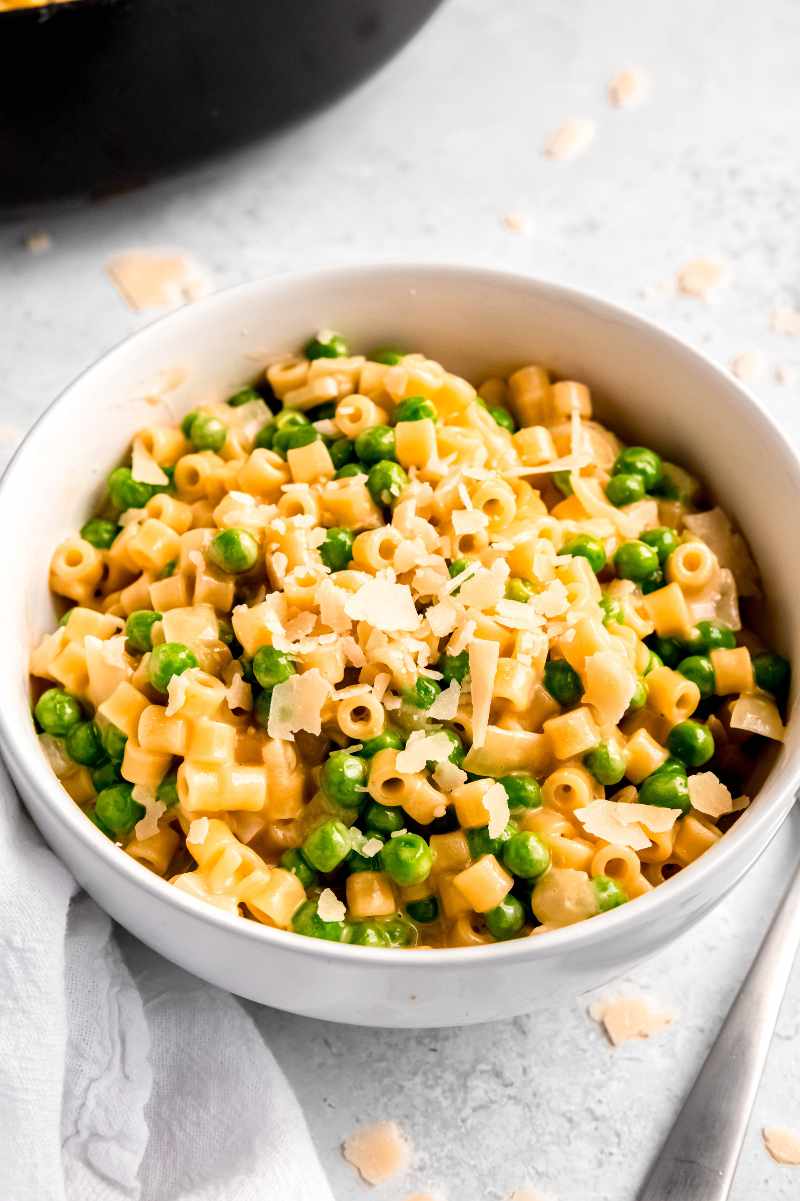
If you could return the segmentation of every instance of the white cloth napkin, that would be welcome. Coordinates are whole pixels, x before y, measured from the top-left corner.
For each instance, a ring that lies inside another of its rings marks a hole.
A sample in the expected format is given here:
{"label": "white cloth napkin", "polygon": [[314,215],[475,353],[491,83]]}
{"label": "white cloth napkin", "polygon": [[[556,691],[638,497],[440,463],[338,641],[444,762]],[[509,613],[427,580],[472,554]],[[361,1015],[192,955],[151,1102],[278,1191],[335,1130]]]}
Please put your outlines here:
{"label": "white cloth napkin", "polygon": [[333,1201],[293,1092],[254,1024],[234,998],[179,970],[123,932],[116,933],[108,917],[84,894],[42,841],[20,803],[4,767],[0,763],[0,1199],[8,1201]]}

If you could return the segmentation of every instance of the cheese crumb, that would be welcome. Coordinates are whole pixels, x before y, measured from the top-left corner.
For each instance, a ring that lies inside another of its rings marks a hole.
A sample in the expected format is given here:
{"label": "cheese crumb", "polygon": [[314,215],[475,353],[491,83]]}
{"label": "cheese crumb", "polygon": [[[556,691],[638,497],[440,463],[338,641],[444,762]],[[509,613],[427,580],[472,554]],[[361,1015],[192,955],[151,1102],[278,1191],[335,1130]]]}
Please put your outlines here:
{"label": "cheese crumb", "polygon": [[448,721],[453,719],[457,713],[460,701],[461,689],[459,684],[456,680],[452,680],[446,689],[442,691],[428,710],[428,716],[437,720]]}
{"label": "cheese crumb", "polygon": [[772,312],[770,321],[772,330],[778,333],[793,336],[800,336],[800,311],[787,306],[778,306]]}
{"label": "cheese crumb", "polygon": [[762,1135],[765,1146],[770,1155],[776,1163],[795,1166],[800,1165],[800,1136],[785,1127],[763,1127]]}
{"label": "cheese crumb", "polygon": [[555,160],[566,161],[575,159],[585,152],[594,139],[596,126],[593,120],[571,118],[566,121],[547,138],[544,148],[544,156]]}
{"label": "cheese crumb", "polygon": [[433,779],[443,792],[450,792],[467,782],[468,777],[467,772],[454,763],[447,761],[438,763],[433,774]]}
{"label": "cheese crumb", "polygon": [[689,795],[693,808],[699,812],[716,818],[733,811],[733,800],[730,792],[712,771],[690,774],[688,783]]}
{"label": "cheese crumb", "polygon": [[134,832],[137,839],[144,840],[158,833],[158,820],[166,810],[166,805],[156,799],[154,790],[146,786],[138,784],[132,789],[132,799],[145,808],[145,814],[135,825]]}
{"label": "cheese crumb", "polygon": [[503,833],[509,820],[510,814],[507,792],[499,781],[494,783],[488,788],[483,797],[483,803],[489,815],[488,826],[489,837],[493,839],[499,838]]}
{"label": "cheese crumb", "polygon": [[611,844],[627,846],[637,851],[646,849],[652,843],[649,833],[663,833],[671,829],[680,813],[678,809],[601,799],[596,799],[586,806],[575,810],[575,815],[588,833]]}
{"label": "cheese crumb", "polygon": [[368,1184],[380,1184],[406,1170],[410,1162],[411,1148],[409,1141],[394,1121],[384,1121],[357,1129],[343,1142],[343,1155]]}
{"label": "cheese crumb", "polygon": [[140,437],[135,437],[132,446],[131,474],[134,481],[147,483],[151,485],[165,485],[169,484],[169,478],[144,445]]}
{"label": "cheese crumb", "polygon": [[470,644],[468,653],[473,713],[473,747],[478,748],[484,746],[490,712],[494,683],[499,657],[499,643],[490,640],[475,638]]}
{"label": "cheese crumb", "polygon": [[647,95],[650,89],[650,81],[647,75],[642,70],[635,68],[620,71],[610,82],[608,86],[608,98],[611,105],[618,108],[633,107],[641,103]]}
{"label": "cheese crumb", "polygon": [[382,850],[383,844],[380,839],[373,837],[365,840],[359,849],[359,853],[366,858],[373,858]]}
{"label": "cheese crumb", "polygon": [[331,685],[315,667],[299,675],[293,675],[287,680],[275,686],[273,690],[268,723],[269,737],[293,741],[293,734],[301,730],[317,735],[321,733],[321,717],[322,707],[331,694]]}
{"label": "cheese crumb", "polygon": [[404,774],[415,774],[423,770],[428,761],[441,762],[448,759],[453,750],[453,743],[446,733],[440,732],[425,735],[422,731],[414,731],[410,736],[404,749],[398,752],[396,759],[397,770]]}
{"label": "cheese crumb", "polygon": [[115,287],[131,309],[138,311],[151,308],[172,307],[195,300],[208,291],[210,282],[206,273],[184,253],[149,250],[133,250],[113,257],[106,263],[105,270]]}
{"label": "cheese crumb", "polygon": [[350,595],[345,603],[345,612],[353,621],[367,621],[376,629],[393,632],[403,631],[412,632],[418,628],[420,621],[409,586],[397,583],[385,577],[378,577],[368,580],[356,593]]}
{"label": "cheese crumb", "polygon": [[517,212],[511,212],[504,215],[502,219],[502,223],[505,229],[510,232],[518,235],[527,236],[531,230],[531,226],[530,219],[524,214]]}
{"label": "cheese crumb", "polygon": [[721,286],[727,273],[725,265],[721,262],[705,258],[699,258],[686,263],[677,273],[677,285],[679,290],[686,295],[706,301],[715,290]]}
{"label": "cheese crumb", "polygon": [[336,922],[343,921],[346,915],[346,908],[343,902],[337,898],[334,892],[329,888],[324,888],[320,894],[317,905],[317,912],[319,917],[326,922]]}
{"label": "cheese crumb", "polygon": [[633,1039],[646,1039],[669,1026],[674,1021],[674,1014],[654,1009],[645,997],[621,997],[608,1001],[603,1000],[594,1002],[589,1009],[590,1016],[596,1021],[602,1024],[611,1043],[616,1046]]}
{"label": "cheese crumb", "polygon": [[743,382],[752,382],[756,380],[762,375],[764,366],[763,357],[757,350],[749,350],[736,355],[731,362],[730,369],[733,375]]}

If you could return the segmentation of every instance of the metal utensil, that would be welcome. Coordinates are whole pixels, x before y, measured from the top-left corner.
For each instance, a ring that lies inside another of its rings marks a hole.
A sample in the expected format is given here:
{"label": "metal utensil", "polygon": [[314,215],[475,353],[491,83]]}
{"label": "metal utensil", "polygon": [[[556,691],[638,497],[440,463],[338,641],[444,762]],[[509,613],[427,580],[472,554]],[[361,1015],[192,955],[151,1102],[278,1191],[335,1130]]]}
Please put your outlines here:
{"label": "metal utensil", "polygon": [[639,1201],[724,1201],[728,1196],[775,1025],[800,940],[800,862],[744,982],[639,1195]]}

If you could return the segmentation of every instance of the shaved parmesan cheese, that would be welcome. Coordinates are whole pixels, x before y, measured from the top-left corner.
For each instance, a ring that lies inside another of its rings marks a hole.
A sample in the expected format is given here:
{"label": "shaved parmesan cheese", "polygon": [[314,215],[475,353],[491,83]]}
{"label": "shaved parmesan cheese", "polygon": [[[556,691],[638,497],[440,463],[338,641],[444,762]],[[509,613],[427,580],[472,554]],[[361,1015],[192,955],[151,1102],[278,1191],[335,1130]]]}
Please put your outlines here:
{"label": "shaved parmesan cheese", "polygon": [[359,853],[366,858],[373,858],[381,851],[383,844],[380,839],[373,837],[365,840],[359,849]]}
{"label": "shaved parmesan cheese", "polygon": [[97,708],[112,694],[118,685],[130,679],[133,673],[130,662],[125,652],[125,635],[121,634],[106,640],[102,640],[92,635],[87,635],[84,639],[84,646],[88,679],[87,693],[92,704]]}
{"label": "shaved parmesan cheese", "polygon": [[610,649],[598,651],[586,658],[584,668],[585,692],[581,700],[594,709],[598,723],[601,727],[617,725],[626,711],[636,689],[637,677],[626,656]]}
{"label": "shaved parmesan cheese", "polygon": [[353,667],[360,668],[365,665],[366,661],[363,651],[355,639],[350,636],[343,637],[340,644],[346,659]]}
{"label": "shaved parmesan cheese", "polygon": [[353,621],[367,621],[375,628],[387,631],[413,631],[417,629],[421,620],[416,610],[412,594],[408,585],[397,583],[385,577],[379,576],[366,582],[356,593],[349,595],[344,610]]}
{"label": "shaved parmesan cheese", "polygon": [[453,750],[453,742],[445,732],[426,734],[421,731],[413,731],[409,738],[404,749],[398,752],[396,759],[397,770],[404,774],[414,774],[423,770],[427,762],[440,762],[448,759]]}
{"label": "shaved parmesan cheese", "polygon": [[[505,586],[505,577],[499,572],[482,568],[475,575],[462,585],[459,596],[460,601],[465,605],[481,610],[493,609],[504,596]],[[464,572],[457,579],[463,578]],[[501,565],[507,568],[507,563]]]}
{"label": "shaved parmesan cheese", "polygon": [[731,793],[712,771],[690,774],[688,781],[689,795],[693,808],[699,812],[717,818],[724,814],[732,812],[733,804]]}
{"label": "shaved parmesan cheese", "polygon": [[340,633],[348,632],[351,627],[351,620],[346,611],[346,601],[351,595],[328,578],[324,578],[317,589],[317,600],[319,605],[321,622],[335,632]]}
{"label": "shaved parmesan cheese", "polygon": [[343,921],[346,915],[346,908],[343,902],[338,899],[333,891],[329,888],[324,888],[320,894],[317,905],[317,912],[319,917],[326,922],[336,922]]}
{"label": "shaved parmesan cheese", "polygon": [[457,655],[463,652],[473,637],[476,629],[476,621],[470,620],[464,623],[461,627],[457,629],[448,646],[447,653],[451,655]]}
{"label": "shaved parmesan cheese", "polygon": [[565,161],[575,159],[587,149],[595,137],[595,123],[592,119],[578,118],[569,118],[548,137],[544,147],[544,155],[550,159]]}
{"label": "shaved parmesan cheese", "polygon": [[777,741],[784,741],[785,729],[775,702],[766,696],[754,694],[744,694],[737,699],[731,711],[730,724],[732,728],[743,729]]}
{"label": "shaved parmesan cheese", "polygon": [[382,701],[388,687],[391,682],[391,676],[388,672],[377,673],[373,682],[373,694],[378,701]]}
{"label": "shaved parmesan cheese", "polygon": [[765,1146],[771,1157],[778,1163],[796,1166],[800,1164],[800,1136],[785,1127],[763,1127],[762,1134]]}
{"label": "shaved parmesan cheese", "polygon": [[431,631],[437,637],[443,637],[451,633],[455,627],[458,619],[459,611],[458,605],[451,598],[446,598],[427,608],[426,617]]}
{"label": "shaved parmesan cheese", "polygon": [[481,563],[477,560],[472,560],[463,571],[451,579],[449,578],[442,586],[438,595],[442,599],[459,589],[480,570],[483,569]]}
{"label": "shaved parmesan cheese", "polygon": [[158,821],[160,817],[166,810],[166,805],[156,799],[155,791],[145,785],[137,784],[132,791],[132,799],[145,808],[145,815],[135,825],[134,832],[137,839],[143,840],[153,836],[158,833]]}
{"label": "shaved parmesan cheese", "polygon": [[488,516],[483,511],[474,509],[466,510],[454,510],[451,515],[451,521],[456,535],[460,536],[479,533],[488,527]]}
{"label": "shaved parmesan cheese", "polygon": [[650,81],[647,75],[639,69],[635,68],[621,70],[608,84],[608,97],[611,105],[618,108],[633,107],[640,103],[648,93]]}
{"label": "shaved parmesan cheese", "polygon": [[408,1168],[411,1149],[408,1141],[394,1121],[384,1121],[358,1129],[346,1139],[343,1145],[343,1155],[368,1184],[380,1184]]}
{"label": "shaved parmesan cheese", "polygon": [[275,686],[273,690],[268,723],[269,737],[293,741],[293,734],[301,730],[318,735],[321,731],[321,714],[323,706],[331,694],[331,686],[316,667],[293,677]]}
{"label": "shaved parmesan cheese", "polygon": [[489,815],[488,826],[488,833],[490,838],[495,839],[500,837],[505,829],[510,817],[508,798],[505,788],[500,782],[495,782],[487,790],[483,796],[483,803]]}
{"label": "shaved parmesan cheese", "polygon": [[219,637],[219,624],[214,608],[208,604],[203,603],[195,605],[177,608],[165,611],[161,620],[165,642],[180,642],[190,646],[199,641],[216,641]]}
{"label": "shaved parmesan cheese", "polygon": [[231,711],[238,709],[249,711],[253,708],[252,686],[238,673],[233,676],[226,693],[227,702]]}
{"label": "shaved parmesan cheese", "polygon": [[438,763],[433,774],[433,779],[443,792],[448,793],[467,782],[468,776],[466,771],[449,761],[443,761]]}
{"label": "shaved parmesan cheese", "polygon": [[699,258],[686,263],[677,274],[677,284],[680,291],[684,294],[704,300],[708,300],[711,293],[723,283],[726,275],[726,264],[706,258]]}
{"label": "shaved parmesan cheese", "polygon": [[633,1039],[645,1039],[669,1026],[674,1021],[674,1015],[665,1011],[656,1011],[645,997],[620,997],[609,1001],[597,1001],[590,1006],[589,1013],[592,1018],[602,1024],[611,1043],[616,1046]]}
{"label": "shaved parmesan cheese", "polygon": [[569,598],[565,585],[559,580],[552,580],[542,592],[532,598],[531,603],[536,612],[547,618],[552,618],[564,614],[568,606]]}
{"label": "shaved parmesan cheese", "polygon": [[586,806],[575,810],[575,815],[588,833],[609,843],[628,847],[637,851],[646,849],[652,841],[648,833],[661,833],[670,830],[681,813],[678,809],[599,799]]}
{"label": "shaved parmesan cheese", "polygon": [[209,829],[209,821],[207,817],[202,817],[191,822],[187,835],[187,840],[195,845],[201,846],[205,842]]}
{"label": "shaved parmesan cheese", "polygon": [[499,643],[490,640],[475,638],[469,646],[469,668],[471,680],[471,693],[473,713],[473,730],[472,745],[478,748],[484,745],[489,718],[495,678],[499,657]]}
{"label": "shaved parmesan cheese", "polygon": [[442,691],[428,710],[428,717],[438,720],[448,721],[455,717],[460,703],[461,687],[457,681],[452,680],[446,689]]}
{"label": "shaved parmesan cheese", "polygon": [[608,519],[627,539],[636,538],[642,527],[637,513],[629,514],[625,509],[613,506],[606,498],[598,479],[583,477],[574,472],[570,476],[574,493],[582,507],[590,516]]}
{"label": "shaved parmesan cheese", "polygon": [[759,596],[758,577],[757,570],[744,538],[734,530],[727,516],[722,509],[716,507],[706,512],[685,515],[684,525],[705,543],[714,553],[721,567],[729,569],[734,574],[739,594],[743,596]]}
{"label": "shaved parmesan cheese", "polygon": [[133,441],[131,465],[131,475],[134,480],[152,485],[169,485],[169,478],[144,445],[141,438],[137,436]]}
{"label": "shaved parmesan cheese", "polygon": [[185,703],[187,688],[200,672],[200,668],[191,668],[179,675],[172,675],[167,687],[168,703],[165,710],[165,716],[172,716],[180,710]]}

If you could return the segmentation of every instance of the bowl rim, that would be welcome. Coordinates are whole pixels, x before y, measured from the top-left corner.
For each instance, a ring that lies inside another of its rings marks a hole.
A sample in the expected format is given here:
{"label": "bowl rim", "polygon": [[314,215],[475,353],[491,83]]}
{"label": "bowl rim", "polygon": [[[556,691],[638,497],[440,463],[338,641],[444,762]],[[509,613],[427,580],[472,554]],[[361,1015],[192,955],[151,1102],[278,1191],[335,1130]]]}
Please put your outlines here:
{"label": "bowl rim", "polygon": [[[749,862],[744,862],[732,882],[737,882],[761,855],[792,808],[800,780],[800,748],[788,756],[780,771],[781,784],[768,777],[758,795],[768,794],[758,811],[751,810],[700,858],[644,896],[600,916],[603,922],[587,921],[548,931],[546,938],[531,937],[478,946],[422,949],[368,948],[304,937],[224,912],[176,888],[123,853],[91,823],[61,785],[43,755],[37,760],[20,749],[14,727],[22,722],[7,679],[1,679],[0,690],[6,689],[8,704],[0,704],[0,748],[8,764],[32,791],[39,792],[89,855],[99,855],[111,872],[122,872],[132,886],[206,923],[245,942],[260,942],[285,952],[355,963],[374,969],[477,967],[483,963],[509,964],[530,958],[544,959],[613,941],[628,928],[656,921],[664,906],[678,906],[688,893],[700,893],[704,883],[746,839],[756,848]],[[203,299],[159,317],[116,343],[76,376],[39,415],[12,456],[0,481],[0,516],[34,449],[38,433],[57,409],[78,397],[87,380],[111,359],[159,337],[164,325],[190,328],[210,314],[263,293],[288,288],[314,287],[321,283],[362,281],[368,286],[389,275],[409,284],[445,277],[506,287],[594,310],[597,316],[629,325],[661,340],[676,355],[687,356],[711,375],[723,379],[735,409],[755,411],[792,470],[800,489],[800,457],[761,402],[717,363],[658,323],[587,289],[577,289],[537,276],[484,266],[445,262],[388,261],[337,265],[294,272],[278,272],[220,290]],[[783,814],[776,820],[782,797],[791,795]],[[707,903],[707,908],[723,897],[726,888]],[[798,722],[790,715],[787,728]]]}

